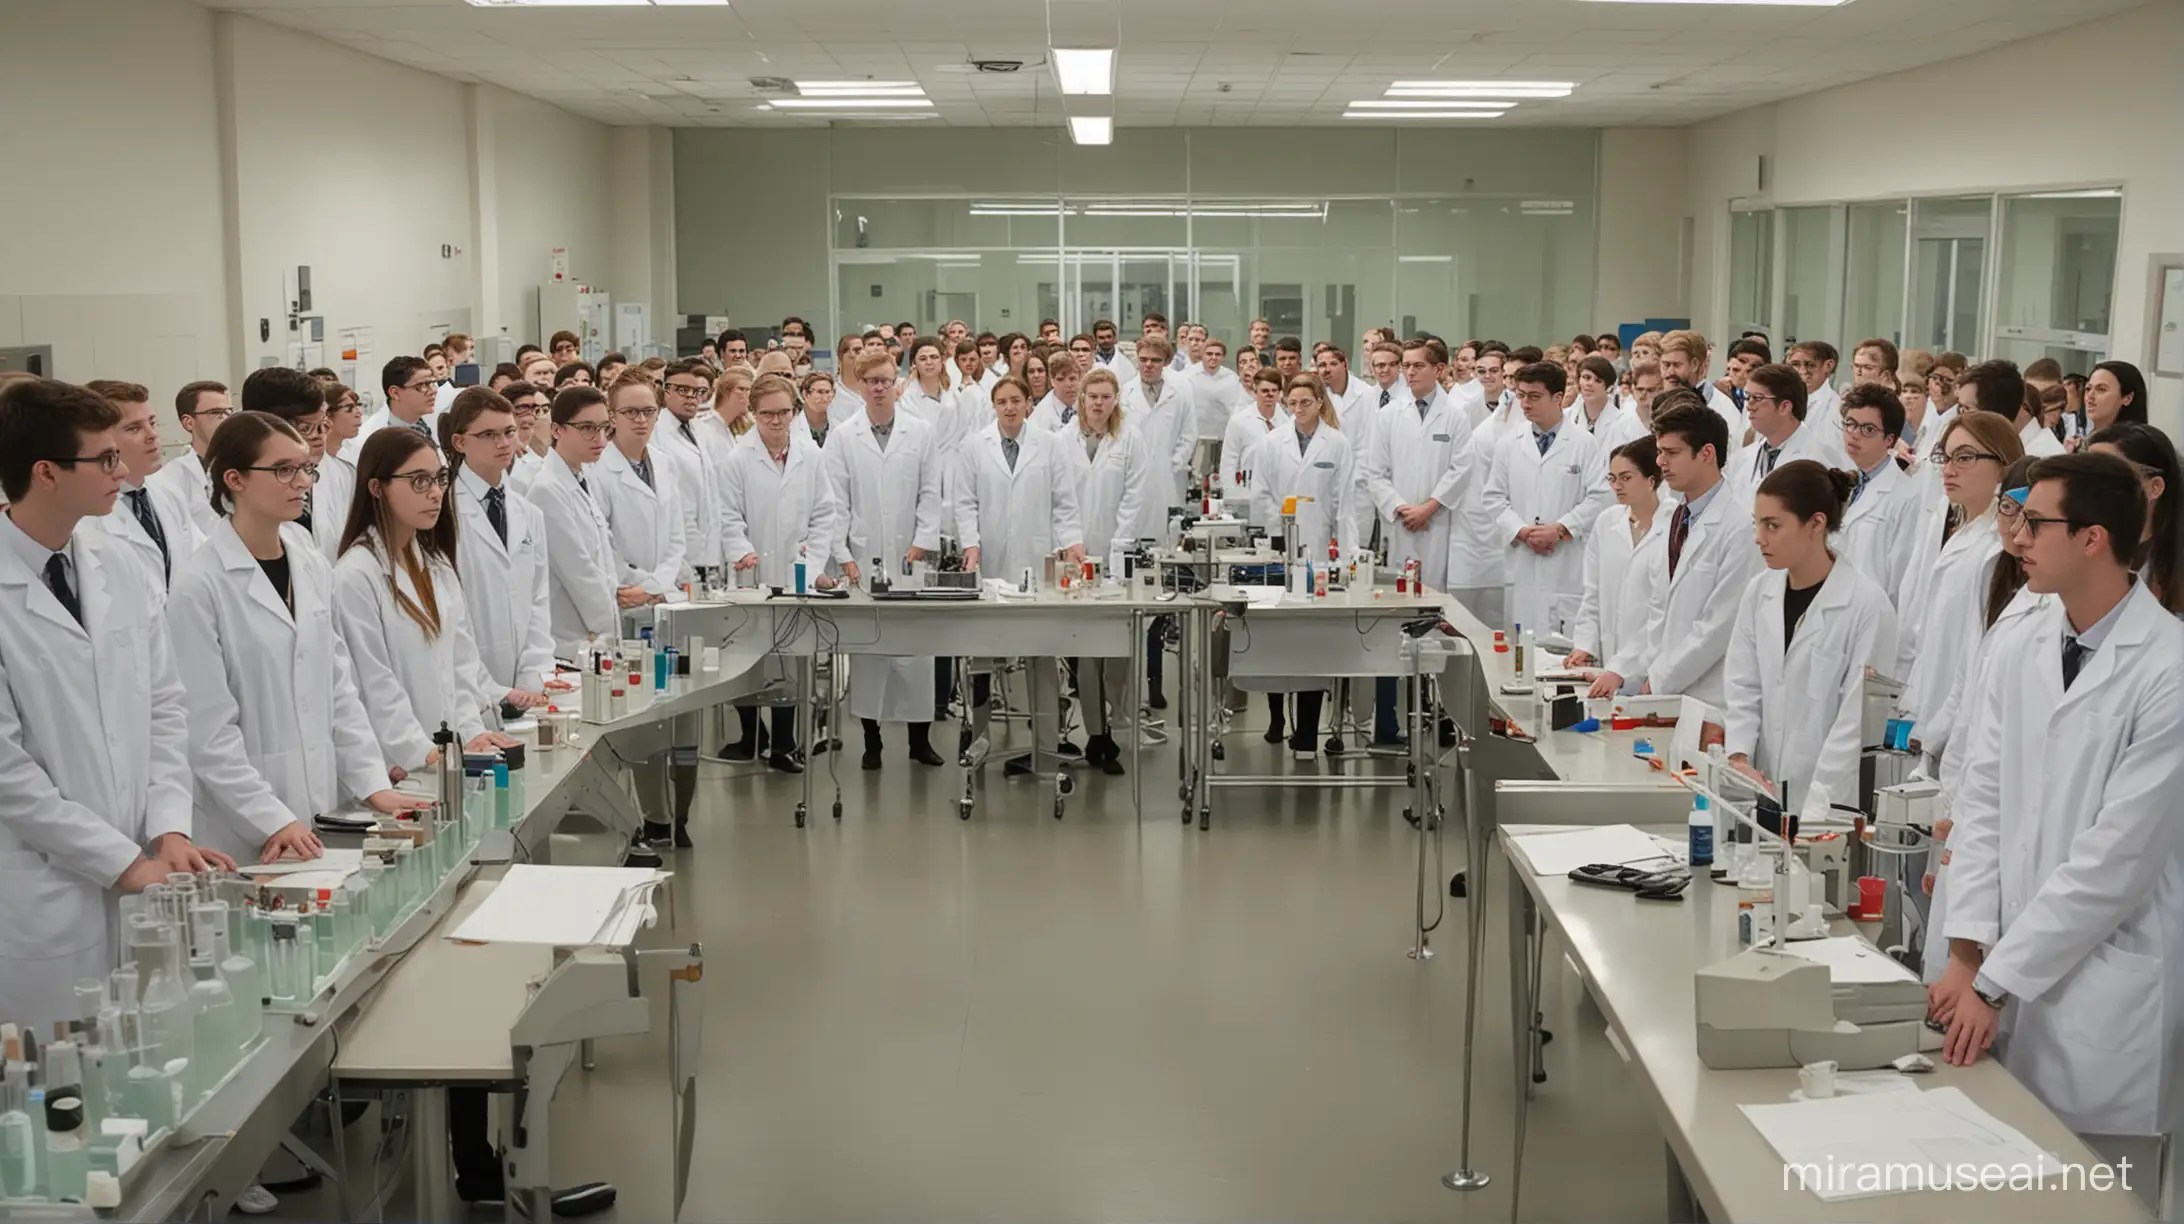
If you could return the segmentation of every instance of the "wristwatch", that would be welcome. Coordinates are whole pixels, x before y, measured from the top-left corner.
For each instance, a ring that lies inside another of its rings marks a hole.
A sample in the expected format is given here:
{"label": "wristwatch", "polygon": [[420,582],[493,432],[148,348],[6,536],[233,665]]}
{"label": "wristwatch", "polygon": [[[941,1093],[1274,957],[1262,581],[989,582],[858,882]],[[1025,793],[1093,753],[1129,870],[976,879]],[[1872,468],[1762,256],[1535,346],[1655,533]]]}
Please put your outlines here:
{"label": "wristwatch", "polygon": [[1974,994],[1990,1008],[1999,1011],[2009,1000],[2007,993],[1997,989],[1992,993],[1982,990],[1975,984],[1972,988]]}

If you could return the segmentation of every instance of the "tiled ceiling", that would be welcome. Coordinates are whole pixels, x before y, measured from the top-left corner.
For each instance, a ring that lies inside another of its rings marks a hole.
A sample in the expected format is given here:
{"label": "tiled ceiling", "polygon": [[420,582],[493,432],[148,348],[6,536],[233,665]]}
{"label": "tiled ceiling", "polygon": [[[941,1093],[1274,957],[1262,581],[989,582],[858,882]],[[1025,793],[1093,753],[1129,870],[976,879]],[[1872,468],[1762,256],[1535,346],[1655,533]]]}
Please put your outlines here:
{"label": "tiled ceiling", "polygon": [[[2140,5],[2144,0],[1857,0],[1837,8],[1585,3],[1580,0],[1108,0],[1119,9],[1120,49],[1114,110],[1118,127],[1336,125],[1349,100],[1378,97],[1393,79],[1570,80],[1579,85],[1571,97],[1525,102],[1495,121],[1444,121],[1479,126],[1676,125],[2017,41]],[[687,126],[822,126],[826,119],[764,111],[752,78],[918,80],[935,103],[937,117],[917,122],[955,126],[1060,126],[1063,108],[1046,65],[1047,5],[1034,0],[735,0],[727,7],[481,8],[453,0],[205,0],[457,80],[490,82],[609,123]],[[979,72],[972,60],[1021,60],[1015,74]]]}

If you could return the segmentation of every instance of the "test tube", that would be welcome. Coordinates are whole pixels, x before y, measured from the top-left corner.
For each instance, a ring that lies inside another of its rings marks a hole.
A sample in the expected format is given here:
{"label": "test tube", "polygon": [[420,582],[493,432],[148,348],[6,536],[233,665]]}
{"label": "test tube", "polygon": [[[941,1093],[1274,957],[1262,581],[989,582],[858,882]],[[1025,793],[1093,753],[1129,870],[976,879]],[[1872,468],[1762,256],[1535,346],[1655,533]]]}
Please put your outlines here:
{"label": "test tube", "polygon": [[300,953],[297,943],[297,927],[291,919],[274,919],[271,923],[271,958],[268,976],[268,992],[272,1002],[293,1005],[297,1000],[298,957]]}
{"label": "test tube", "polygon": [[299,1004],[308,1004],[317,994],[317,923],[319,918],[308,901],[299,904],[295,926],[297,951],[296,962],[296,990]]}
{"label": "test tube", "polygon": [[505,751],[502,759],[496,762],[494,769],[494,799],[492,828],[505,829],[511,827],[514,817],[514,806],[520,799],[521,774],[520,763],[524,758],[522,747],[518,745]]}
{"label": "test tube", "polygon": [[385,863],[374,853],[366,852],[362,859],[359,874],[351,878],[351,886],[356,888],[362,902],[366,928],[364,937],[366,942],[374,941],[383,936],[387,926],[386,904],[391,887]]}
{"label": "test tube", "polygon": [[331,977],[345,949],[343,939],[345,933],[337,928],[346,925],[345,920],[338,923],[332,908],[333,894],[332,889],[319,889],[317,895],[317,904],[313,911],[313,923],[315,950],[314,973],[319,978]]}

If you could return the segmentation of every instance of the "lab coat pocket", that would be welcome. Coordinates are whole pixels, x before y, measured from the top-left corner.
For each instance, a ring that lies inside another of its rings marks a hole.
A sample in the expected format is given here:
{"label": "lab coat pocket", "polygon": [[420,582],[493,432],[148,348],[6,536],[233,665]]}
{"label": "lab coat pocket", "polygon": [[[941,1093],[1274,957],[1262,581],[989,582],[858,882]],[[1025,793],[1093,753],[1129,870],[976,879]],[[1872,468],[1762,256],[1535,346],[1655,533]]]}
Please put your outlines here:
{"label": "lab coat pocket", "polygon": [[40,956],[63,955],[93,947],[104,938],[104,924],[98,907],[102,904],[99,889],[49,863],[41,853],[25,849],[0,853],[0,923],[8,933],[7,946]]}
{"label": "lab coat pocket", "polygon": [[[2162,966],[2159,959],[2101,944],[2051,990],[2042,1040],[2051,1047],[2031,1056],[2045,1064],[2039,1077],[2040,1096],[2066,1120],[2093,1118],[2108,1119],[2099,1128],[2126,1131],[2152,1129],[2158,1101],[2162,1034],[2161,999]],[[2022,1022],[2012,1050],[2022,1055],[2024,1034]]]}

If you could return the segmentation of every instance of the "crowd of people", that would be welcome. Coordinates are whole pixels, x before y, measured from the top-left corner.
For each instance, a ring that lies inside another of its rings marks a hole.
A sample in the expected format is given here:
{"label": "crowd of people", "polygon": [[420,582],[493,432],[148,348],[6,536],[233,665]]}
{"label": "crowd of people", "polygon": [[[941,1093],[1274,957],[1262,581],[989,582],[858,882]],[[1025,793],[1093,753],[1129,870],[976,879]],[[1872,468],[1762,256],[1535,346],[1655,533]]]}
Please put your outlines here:
{"label": "crowd of people", "polygon": [[[1357,345],[1274,336],[1262,319],[1231,341],[1148,313],[1127,345],[1107,319],[1080,335],[975,332],[962,321],[843,334],[822,362],[808,323],[790,317],[757,347],[731,329],[682,359],[581,358],[569,332],[484,372],[459,334],[379,370],[374,413],[329,370],[257,369],[238,388],[194,381],[172,395],[185,452],[164,457],[154,391],[124,380],[0,382],[0,862],[0,915],[17,935],[0,953],[0,1014],[47,1017],[108,966],[104,897],[183,871],[319,853],[311,817],[348,801],[395,813],[415,804],[392,784],[435,763],[443,722],[475,751],[512,743],[498,728],[567,689],[555,665],[622,633],[627,611],[683,598],[700,568],[783,587],[802,566],[822,588],[941,563],[1010,579],[1054,554],[1101,557],[1150,537],[1208,492],[1308,557],[1364,555],[1449,593],[1486,624],[1564,647],[1597,695],[1686,693],[1721,711],[1730,761],[1787,808],[1857,803],[1863,686],[1869,673],[1901,679],[1921,770],[1944,784],[1928,941],[1933,1006],[1962,1062],[2011,1025],[2022,1074],[2068,1121],[2114,1130],[2145,1119],[2151,1089],[2090,1072],[2070,1027],[2126,1025],[2136,1003],[2184,982],[2184,878],[2175,849],[2184,751],[2184,480],[2171,438],[2147,422],[2147,381],[2123,360],[2075,373],[1863,340],[1849,350],[1747,335],[1719,351],[1696,331],[1586,336],[1545,348],[1368,329]],[[1075,696],[1085,742],[1042,745],[1110,774],[1123,772],[1116,728],[1162,707],[1166,626],[1154,625],[1142,677],[1115,660],[1032,667],[1037,708]],[[930,726],[959,697],[954,660],[857,656],[846,686],[868,770],[884,767],[886,724],[903,723],[911,762],[939,766]],[[792,709],[743,707],[728,757],[801,771]],[[636,850],[686,846],[698,744],[690,721],[666,761],[675,801]],[[1321,753],[1321,693],[1270,698],[1267,737],[1306,761]],[[1403,743],[1392,678],[1362,714],[1375,744]],[[2106,1049],[2160,1052],[2160,1035],[2116,1032]]]}

